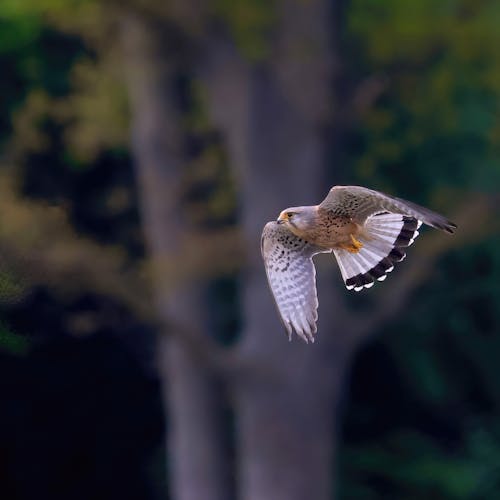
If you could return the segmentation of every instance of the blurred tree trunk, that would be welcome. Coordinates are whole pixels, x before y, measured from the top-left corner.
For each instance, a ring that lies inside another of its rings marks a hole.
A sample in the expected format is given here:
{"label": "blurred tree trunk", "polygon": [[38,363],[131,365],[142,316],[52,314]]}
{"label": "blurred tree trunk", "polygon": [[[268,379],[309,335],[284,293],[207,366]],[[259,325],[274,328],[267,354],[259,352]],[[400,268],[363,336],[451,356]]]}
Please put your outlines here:
{"label": "blurred tree trunk", "polygon": [[320,275],[321,318],[317,345],[307,346],[295,338],[291,344],[287,342],[268,289],[260,255],[260,236],[263,225],[287,206],[317,203],[325,194],[324,171],[329,149],[332,90],[338,65],[332,47],[330,2],[317,0],[309,2],[281,1],[270,57],[253,67],[242,58],[231,44],[219,39],[210,46],[204,73],[212,116],[223,132],[231,162],[237,170],[242,206],[242,220],[248,253],[244,290],[244,335],[238,347],[246,366],[253,367],[233,384],[237,420],[239,497],[243,500],[329,500],[333,499],[336,439],[339,415],[338,405],[353,344],[345,336],[335,344],[335,330],[342,329],[347,318],[341,302],[328,282],[328,274]]}
{"label": "blurred tree trunk", "polygon": [[[332,96],[331,91],[336,69],[329,23],[332,14],[328,0],[317,0],[310,2],[280,1],[275,36],[266,62],[251,65],[230,43],[215,37],[209,42],[200,72],[208,88],[209,104],[215,124],[221,129],[232,165],[236,168],[242,203],[242,222],[248,254],[244,295],[245,330],[237,349],[244,368],[230,380],[234,398],[237,428],[238,497],[244,500],[289,500],[309,498],[329,500],[333,497],[338,405],[352,347],[328,331],[334,317],[338,329],[346,317],[343,305],[325,279],[320,285],[322,302],[330,305],[322,309],[319,345],[306,347],[300,342],[288,343],[278,320],[263,272],[259,244],[262,225],[287,205],[316,203],[325,193],[324,169],[328,151]],[[171,65],[178,55],[168,54],[168,45],[155,35],[154,27],[130,15],[123,32],[133,116],[133,146],[141,186],[144,228],[155,263],[167,258],[182,262],[182,243],[186,230],[179,199],[183,159],[180,113],[171,89],[176,68]],[[177,500],[222,499],[229,497],[216,405],[217,396],[212,377],[182,346],[173,340],[165,341],[161,363],[165,378],[165,399],[169,414],[171,495]],[[186,282],[175,283],[173,295],[167,270],[160,265],[156,274],[157,300],[160,318],[204,333],[203,300]]]}
{"label": "blurred tree trunk", "polygon": [[[182,119],[181,100],[174,87],[178,77],[179,46],[170,33],[163,35],[156,24],[130,12],[123,20],[122,41],[132,113],[132,145],[141,197],[142,218],[145,235],[149,248],[154,276],[157,313],[165,328],[181,328],[187,332],[205,332],[206,324],[203,285],[198,279],[195,283],[186,275],[176,273],[178,269],[189,269],[187,246],[190,236],[195,230],[184,217],[182,199],[183,171],[186,163]],[[221,430],[223,423],[220,413],[218,386],[213,373],[206,369],[178,340],[179,336],[163,335],[160,340],[159,367],[163,377],[165,409],[167,413],[169,486],[175,500],[222,500],[231,498],[226,473],[226,461]]]}

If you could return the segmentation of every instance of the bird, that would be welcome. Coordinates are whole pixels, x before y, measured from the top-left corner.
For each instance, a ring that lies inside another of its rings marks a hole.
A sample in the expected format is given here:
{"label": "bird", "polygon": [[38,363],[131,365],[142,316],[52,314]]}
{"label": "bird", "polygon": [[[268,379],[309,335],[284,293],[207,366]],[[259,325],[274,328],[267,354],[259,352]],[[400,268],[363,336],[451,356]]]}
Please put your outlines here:
{"label": "bird", "polygon": [[312,257],[320,253],[333,253],[336,259],[347,290],[359,291],[370,288],[378,281],[384,281],[396,264],[406,257],[405,251],[417,237],[422,223],[451,234],[458,226],[441,215],[414,203],[361,186],[333,186],[319,205],[290,207],[280,212],[278,219],[268,222],[263,228],[261,240],[261,251],[269,286],[283,324],[291,341],[293,331],[306,342],[314,342],[314,335],[317,331],[318,305],[315,268]]}

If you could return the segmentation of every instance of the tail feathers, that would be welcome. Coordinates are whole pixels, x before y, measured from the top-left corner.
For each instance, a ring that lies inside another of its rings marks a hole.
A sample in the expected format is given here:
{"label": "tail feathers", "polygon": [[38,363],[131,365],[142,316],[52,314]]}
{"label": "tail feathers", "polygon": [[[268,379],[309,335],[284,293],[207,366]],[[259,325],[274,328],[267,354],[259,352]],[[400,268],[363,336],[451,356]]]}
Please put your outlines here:
{"label": "tail feathers", "polygon": [[418,229],[422,222],[414,218],[398,214],[391,214],[385,213],[370,217],[365,224],[363,234],[356,236],[364,246],[355,254],[342,249],[332,249],[337,260],[344,281],[347,288],[357,291],[372,287],[377,280],[382,281],[386,279],[388,273],[394,269],[394,264],[403,260],[406,255],[403,249],[411,245],[419,234]]}

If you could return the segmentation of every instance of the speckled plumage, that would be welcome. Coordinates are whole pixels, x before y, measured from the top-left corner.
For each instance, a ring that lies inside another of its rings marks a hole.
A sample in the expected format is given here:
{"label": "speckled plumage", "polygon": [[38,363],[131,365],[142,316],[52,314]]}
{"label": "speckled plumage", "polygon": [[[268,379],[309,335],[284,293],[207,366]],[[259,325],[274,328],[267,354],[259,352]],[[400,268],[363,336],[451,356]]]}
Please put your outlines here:
{"label": "speckled plumage", "polygon": [[290,338],[293,330],[306,341],[313,341],[316,328],[318,302],[315,281],[315,270],[312,258],[315,254],[333,252],[339,265],[346,287],[357,291],[373,286],[375,281],[383,281],[388,273],[392,271],[395,263],[403,260],[406,254],[402,249],[410,246],[418,235],[418,229],[422,223],[452,233],[456,226],[441,215],[413,203],[359,186],[334,186],[323,201],[317,206],[292,207],[282,211],[277,221],[267,223],[262,233],[261,248],[269,284],[281,317]]}
{"label": "speckled plumage", "polygon": [[266,224],[262,233],[261,248],[267,275],[278,308],[290,338],[291,338],[293,328],[304,340],[314,340],[313,335],[316,331],[318,301],[317,297],[315,279],[315,269],[311,257],[317,253],[332,251],[320,248],[296,236],[281,224],[273,221]]}

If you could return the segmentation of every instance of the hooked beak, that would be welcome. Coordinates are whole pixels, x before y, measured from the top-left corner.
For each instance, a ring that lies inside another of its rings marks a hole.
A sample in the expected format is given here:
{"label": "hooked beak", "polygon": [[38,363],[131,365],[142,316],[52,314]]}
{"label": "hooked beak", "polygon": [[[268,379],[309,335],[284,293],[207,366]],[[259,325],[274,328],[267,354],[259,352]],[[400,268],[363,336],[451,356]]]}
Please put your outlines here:
{"label": "hooked beak", "polygon": [[286,214],[281,213],[276,221],[278,224],[282,224],[286,222],[288,220],[288,216],[287,218]]}

